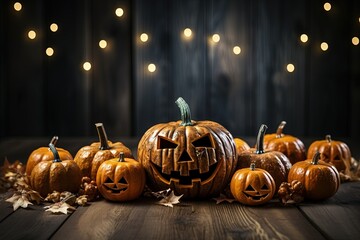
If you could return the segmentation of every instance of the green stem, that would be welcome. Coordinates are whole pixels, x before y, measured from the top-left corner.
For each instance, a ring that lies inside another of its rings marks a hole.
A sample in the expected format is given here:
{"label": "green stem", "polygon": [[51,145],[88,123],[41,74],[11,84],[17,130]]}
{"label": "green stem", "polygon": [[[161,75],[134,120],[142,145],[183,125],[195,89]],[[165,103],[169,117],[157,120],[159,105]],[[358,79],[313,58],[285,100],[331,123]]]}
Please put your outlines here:
{"label": "green stem", "polygon": [[55,144],[50,143],[49,146],[50,149],[54,156],[54,158],[53,162],[61,162],[58,152],[54,145]]}
{"label": "green stem", "polygon": [[266,131],[268,127],[264,124],[262,124],[260,128],[257,136],[256,147],[256,152],[254,153],[261,154],[265,152],[264,149],[264,136]]}
{"label": "green stem", "polygon": [[53,136],[53,137],[50,142],[52,144],[55,146],[58,140],[58,136]]}
{"label": "green stem", "polygon": [[181,117],[182,123],[181,121],[181,126],[189,126],[193,125],[193,124],[191,120],[191,114],[190,109],[188,105],[182,97],[179,97],[175,102],[179,108],[181,113]]}
{"label": "green stem", "polygon": [[276,132],[276,138],[281,138],[282,136],[283,129],[285,126],[286,125],[286,121],[282,121],[279,125]]}
{"label": "green stem", "polygon": [[318,164],[319,159],[320,159],[321,154],[318,150],[314,155],[312,159],[311,164],[315,165]]}
{"label": "green stem", "polygon": [[100,143],[99,149],[101,150],[105,150],[110,148],[108,144],[108,140],[106,132],[104,128],[103,123],[96,123],[95,125],[97,129],[99,139]]}
{"label": "green stem", "polygon": [[123,152],[120,152],[119,158],[118,162],[125,162],[125,156]]}

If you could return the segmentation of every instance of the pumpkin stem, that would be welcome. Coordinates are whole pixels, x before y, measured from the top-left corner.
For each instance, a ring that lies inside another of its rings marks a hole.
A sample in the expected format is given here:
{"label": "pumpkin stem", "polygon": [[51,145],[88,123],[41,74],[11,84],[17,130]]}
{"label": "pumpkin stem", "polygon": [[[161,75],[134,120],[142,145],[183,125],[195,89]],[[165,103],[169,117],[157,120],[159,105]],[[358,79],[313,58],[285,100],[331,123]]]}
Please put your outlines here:
{"label": "pumpkin stem", "polygon": [[257,154],[261,154],[265,152],[264,149],[264,136],[266,131],[268,127],[264,124],[262,124],[259,130],[257,137],[256,145],[256,149],[255,153]]}
{"label": "pumpkin stem", "polygon": [[123,152],[120,152],[119,158],[118,162],[125,162],[125,156]]}
{"label": "pumpkin stem", "polygon": [[55,146],[58,140],[58,136],[53,136],[53,137],[50,142],[52,144]]}
{"label": "pumpkin stem", "polygon": [[282,121],[279,125],[276,132],[276,138],[280,138],[282,137],[282,133],[284,126],[285,128],[286,122],[286,121]]}
{"label": "pumpkin stem", "polygon": [[326,135],[325,138],[328,142],[329,143],[332,141],[331,136],[332,135]]}
{"label": "pumpkin stem", "polygon": [[95,125],[97,129],[99,139],[100,143],[99,149],[101,150],[105,150],[110,148],[108,144],[108,140],[106,132],[104,128],[103,123],[96,123]]}
{"label": "pumpkin stem", "polygon": [[321,154],[318,150],[314,155],[312,159],[311,164],[315,165],[318,164],[319,159],[320,159]]}
{"label": "pumpkin stem", "polygon": [[54,145],[55,144],[50,143],[49,146],[50,149],[54,156],[54,158],[53,162],[61,162],[58,152]]}
{"label": "pumpkin stem", "polygon": [[253,171],[255,170],[255,163],[251,163],[250,166],[250,170]]}
{"label": "pumpkin stem", "polygon": [[185,100],[181,97],[179,97],[175,102],[180,109],[181,114],[181,118],[182,122],[181,121],[181,126],[189,126],[193,125],[193,124],[191,120],[191,114],[190,109],[188,105]]}

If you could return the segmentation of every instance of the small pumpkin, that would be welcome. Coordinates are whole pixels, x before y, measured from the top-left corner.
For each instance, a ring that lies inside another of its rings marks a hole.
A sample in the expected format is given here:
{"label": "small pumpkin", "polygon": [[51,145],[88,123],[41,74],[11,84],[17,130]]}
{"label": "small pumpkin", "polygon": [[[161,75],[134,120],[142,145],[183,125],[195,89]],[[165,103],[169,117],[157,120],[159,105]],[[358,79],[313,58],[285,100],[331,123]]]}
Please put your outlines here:
{"label": "small pumpkin", "polygon": [[106,132],[103,123],[97,123],[95,124],[99,138],[99,142],[94,142],[89,146],[85,146],[80,149],[75,156],[74,160],[80,168],[83,177],[90,177],[91,180],[95,180],[96,178],[97,171],[100,165],[105,161],[110,159],[119,157],[120,152],[124,153],[125,157],[132,157],[132,153],[130,149],[120,142],[116,142],[114,143],[108,140]]}
{"label": "small pumpkin", "polygon": [[277,151],[281,152],[286,155],[292,164],[296,163],[296,162],[305,160],[306,158],[306,149],[304,143],[298,138],[291,135],[285,134],[283,134],[283,130],[287,122],[283,121],[279,124],[276,133],[270,134],[266,134],[264,137],[264,148],[267,150],[273,151]]}
{"label": "small pumpkin", "polygon": [[58,152],[54,145],[50,142],[49,147],[54,156],[54,160],[50,161],[42,161],[37,164],[32,170],[30,180],[31,186],[34,190],[39,192],[42,197],[46,197],[48,193],[52,193],[54,191],[62,192],[64,191],[68,191],[76,194],[79,190],[81,182],[81,175],[80,170],[75,161],[71,160],[61,160]]}
{"label": "small pumpkin", "polygon": [[319,151],[321,154],[321,160],[330,163],[334,165],[339,172],[344,172],[348,167],[350,171],[351,161],[351,152],[347,144],[344,143],[344,142],[332,140],[330,135],[326,135],[324,140],[318,140],[313,142],[308,149],[307,159],[312,159],[316,152]]}
{"label": "small pumpkin", "polygon": [[218,196],[223,189],[228,185],[235,170],[237,159],[237,155],[234,141],[232,135],[222,126],[218,123],[211,121],[195,121],[191,120],[190,108],[183,98],[178,98],[176,101],[181,113],[181,121],[162,123],[153,126],[146,131],[140,140],[138,146],[138,159],[143,166],[147,174],[147,183],[151,190],[156,191],[162,190],[170,188],[178,195],[183,194],[183,198],[206,198],[212,196]]}
{"label": "small pumpkin", "polygon": [[266,170],[259,168],[255,168],[255,163],[251,163],[250,168],[245,168],[237,170],[233,176],[231,180],[230,187],[231,192],[234,198],[241,203],[248,205],[258,205],[263,204],[271,200],[274,196],[276,187],[275,182],[273,178]]}
{"label": "small pumpkin", "polygon": [[340,174],[334,166],[319,159],[320,159],[321,152],[316,152],[313,157],[313,158],[298,162],[291,167],[288,177],[288,183],[296,180],[300,181],[303,185],[305,192],[305,198],[311,200],[323,200],[329,198],[334,195],[337,191],[340,185]]}
{"label": "small pumpkin", "polygon": [[250,149],[250,147],[245,140],[244,140],[240,138],[234,138],[234,140],[236,148],[237,154],[239,154],[244,151]]}
{"label": "small pumpkin", "polygon": [[289,159],[283,153],[276,151],[265,151],[263,143],[264,136],[267,129],[267,126],[264,124],[262,124],[259,130],[256,142],[256,148],[251,148],[240,153],[238,157],[237,169],[246,168],[252,163],[255,163],[256,166],[265,170],[268,171],[275,181],[276,187],[275,191],[277,192],[282,182],[286,182],[288,175],[288,173],[292,165]]}
{"label": "small pumpkin", "polygon": [[96,183],[99,191],[104,198],[108,200],[115,201],[122,201],[120,202],[129,201],[135,199],[139,197],[143,191],[145,184],[145,172],[143,168],[137,160],[130,158],[126,158],[124,153],[120,153],[119,158],[115,158],[108,160],[104,161],[100,166],[97,173],[96,179]]}
{"label": "small pumpkin", "polygon": [[[54,160],[54,156],[52,152],[49,147],[41,147],[36,149],[29,155],[26,166],[26,173],[29,177],[30,176],[33,169],[39,162],[44,161],[50,161]],[[60,159],[69,160],[73,159],[73,157],[70,152],[62,148],[55,148],[57,149],[59,156]],[[52,144],[55,146],[58,140],[58,136],[55,136],[51,139],[50,144]]]}

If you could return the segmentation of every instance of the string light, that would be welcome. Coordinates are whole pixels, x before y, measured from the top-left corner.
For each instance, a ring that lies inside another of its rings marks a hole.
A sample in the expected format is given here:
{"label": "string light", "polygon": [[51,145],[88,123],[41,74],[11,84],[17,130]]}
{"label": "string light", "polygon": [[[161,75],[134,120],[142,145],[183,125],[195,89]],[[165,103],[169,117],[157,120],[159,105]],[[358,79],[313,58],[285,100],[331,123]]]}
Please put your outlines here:
{"label": "string light", "polygon": [[295,66],[293,64],[289,63],[290,64],[287,64],[286,68],[289,73],[291,73],[295,71]]}
{"label": "string light", "polygon": [[306,43],[308,40],[308,36],[305,34],[301,34],[300,38],[301,42]]}
{"label": "string light", "polygon": [[116,16],[121,17],[123,16],[124,12],[122,8],[117,8],[115,11]]}
{"label": "string light", "polygon": [[50,30],[53,32],[57,32],[58,29],[58,25],[56,23],[52,23],[50,26]]}
{"label": "string light", "polygon": [[235,55],[239,55],[241,52],[241,48],[238,46],[234,46],[233,48],[233,52]]}
{"label": "string light", "polygon": [[359,44],[359,38],[357,37],[353,37],[352,40],[352,44],[356,46]]}
{"label": "string light", "polygon": [[213,34],[212,38],[213,42],[218,43],[220,40],[220,35],[218,34]]}
{"label": "string light", "polygon": [[143,42],[147,42],[149,38],[147,34],[146,33],[142,33],[140,36],[140,40]]}
{"label": "string light", "polygon": [[152,63],[148,65],[148,71],[151,72],[155,72],[156,70],[156,65]]}
{"label": "string light", "polygon": [[325,2],[323,6],[325,11],[330,11],[332,6],[331,5],[330,3],[326,2],[326,4]]}
{"label": "string light", "polygon": [[322,42],[320,46],[320,47],[323,51],[327,51],[329,46],[328,45],[326,42]]}
{"label": "string light", "polygon": [[36,32],[34,30],[30,30],[28,33],[29,40],[30,39],[35,39],[36,37]]}
{"label": "string light", "polygon": [[105,49],[107,46],[107,41],[105,40],[100,40],[99,43],[99,47],[103,49]]}
{"label": "string light", "polygon": [[22,7],[22,4],[18,2],[15,2],[14,5],[14,9],[17,11],[21,11]]}
{"label": "string light", "polygon": [[50,57],[51,55],[52,57],[54,53],[54,49],[50,47],[48,47],[45,52],[46,52],[46,55]]}
{"label": "string light", "polygon": [[83,67],[83,68],[85,71],[89,71],[91,68],[91,63],[89,62],[84,62]]}
{"label": "string light", "polygon": [[183,32],[185,37],[188,38],[190,38],[192,35],[192,30],[189,28],[185,28]]}

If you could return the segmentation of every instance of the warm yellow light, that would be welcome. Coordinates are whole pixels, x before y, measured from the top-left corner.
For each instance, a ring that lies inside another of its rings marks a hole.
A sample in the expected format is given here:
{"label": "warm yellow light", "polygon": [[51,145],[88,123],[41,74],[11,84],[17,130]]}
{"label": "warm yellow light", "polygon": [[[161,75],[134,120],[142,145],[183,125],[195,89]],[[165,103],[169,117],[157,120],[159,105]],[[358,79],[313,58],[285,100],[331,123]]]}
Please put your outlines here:
{"label": "warm yellow light", "polygon": [[327,51],[329,46],[328,45],[326,42],[322,42],[320,46],[323,51]]}
{"label": "warm yellow light", "polygon": [[156,65],[152,63],[148,65],[148,71],[151,72],[155,72],[156,70]]}
{"label": "warm yellow light", "polygon": [[142,33],[140,36],[140,40],[143,42],[147,42],[148,40],[148,35],[146,33]]}
{"label": "warm yellow light", "polygon": [[220,35],[218,34],[213,34],[212,38],[213,42],[215,42],[216,43],[220,41]]}
{"label": "warm yellow light", "polygon": [[305,34],[301,34],[300,38],[301,42],[306,43],[308,40],[308,36]]}
{"label": "warm yellow light", "polygon": [[56,23],[52,23],[50,26],[50,30],[53,32],[56,32],[58,29],[58,25]]}
{"label": "warm yellow light", "polygon": [[353,45],[358,45],[359,43],[359,38],[357,37],[353,37],[352,40]]}
{"label": "warm yellow light", "polygon": [[91,63],[89,62],[85,62],[83,65],[83,69],[87,71],[89,71],[91,68]]}
{"label": "warm yellow light", "polygon": [[46,54],[47,56],[51,56],[55,53],[54,52],[53,48],[49,47],[46,49]]}
{"label": "warm yellow light", "polygon": [[34,30],[30,30],[28,33],[28,37],[31,39],[35,39],[36,37],[36,32]]}
{"label": "warm yellow light", "polygon": [[103,49],[107,47],[107,41],[105,40],[100,40],[99,43],[99,47]]}
{"label": "warm yellow light", "polygon": [[324,7],[325,12],[326,11],[330,11],[331,9],[331,4],[327,2],[323,4],[325,5],[323,5]]}
{"label": "warm yellow light", "polygon": [[184,31],[184,36],[188,38],[190,38],[192,34],[192,30],[189,28],[188,28],[184,29],[183,33]]}
{"label": "warm yellow light", "polygon": [[21,11],[22,7],[22,4],[18,2],[15,2],[14,5],[14,9],[17,11]]}
{"label": "warm yellow light", "polygon": [[121,17],[123,16],[124,12],[122,8],[117,8],[115,11],[116,16]]}
{"label": "warm yellow light", "polygon": [[234,46],[233,51],[234,54],[239,55],[241,52],[241,48],[238,46]]}
{"label": "warm yellow light", "polygon": [[294,73],[295,67],[293,64],[289,63],[290,64],[287,64],[286,68],[288,72],[292,73],[293,71]]}

